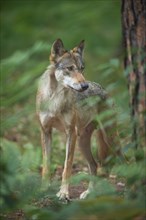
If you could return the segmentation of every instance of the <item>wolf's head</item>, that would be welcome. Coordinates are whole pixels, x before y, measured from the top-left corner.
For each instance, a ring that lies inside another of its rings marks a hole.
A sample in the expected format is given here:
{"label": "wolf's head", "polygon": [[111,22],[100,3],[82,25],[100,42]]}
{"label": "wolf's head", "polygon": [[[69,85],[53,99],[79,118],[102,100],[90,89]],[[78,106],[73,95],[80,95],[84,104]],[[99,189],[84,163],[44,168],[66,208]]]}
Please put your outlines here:
{"label": "wolf's head", "polygon": [[79,91],[81,92],[87,89],[88,88],[88,84],[85,80],[84,75],[83,77],[84,64],[83,59],[84,41],[81,41],[80,44],[71,50],[69,51],[65,50],[63,43],[60,39],[57,39],[53,44],[51,50],[50,61],[54,66],[55,64],[55,76],[56,80],[60,83],[65,87],[71,88],[77,91]]}

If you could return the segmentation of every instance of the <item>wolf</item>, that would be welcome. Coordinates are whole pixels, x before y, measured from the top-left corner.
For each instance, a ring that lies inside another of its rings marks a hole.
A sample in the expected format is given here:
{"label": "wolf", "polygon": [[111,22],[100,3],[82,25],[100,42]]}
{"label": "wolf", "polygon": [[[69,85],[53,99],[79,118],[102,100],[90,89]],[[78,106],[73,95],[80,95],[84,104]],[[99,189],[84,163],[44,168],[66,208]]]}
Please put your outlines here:
{"label": "wolf", "polygon": [[[36,101],[37,114],[41,129],[41,137],[43,157],[43,161],[42,174],[43,178],[49,176],[51,159],[52,132],[54,128],[62,132],[66,135],[66,154],[64,164],[64,168],[62,176],[62,181],[60,189],[57,195],[60,199],[68,201],[70,199],[69,192],[69,180],[71,173],[76,140],[78,140],[78,145],[88,164],[90,175],[96,175],[97,171],[97,163],[92,154],[91,149],[91,137],[94,130],[96,130],[99,144],[98,151],[98,157],[100,162],[103,163],[110,153],[114,154],[118,152],[119,146],[115,141],[117,134],[115,128],[113,133],[112,130],[112,126],[107,123],[109,119],[99,116],[106,110],[114,108],[108,103],[109,97],[106,91],[97,83],[85,80],[84,73],[84,68],[85,68],[83,56],[84,46],[84,41],[81,41],[77,46],[70,50],[66,50],[61,39],[57,39],[53,44],[51,48],[50,59],[50,64],[40,79],[39,84]],[[93,187],[93,184],[90,180],[88,189],[80,195],[81,199],[86,197],[91,191]],[[114,112],[111,117],[115,117]]]}

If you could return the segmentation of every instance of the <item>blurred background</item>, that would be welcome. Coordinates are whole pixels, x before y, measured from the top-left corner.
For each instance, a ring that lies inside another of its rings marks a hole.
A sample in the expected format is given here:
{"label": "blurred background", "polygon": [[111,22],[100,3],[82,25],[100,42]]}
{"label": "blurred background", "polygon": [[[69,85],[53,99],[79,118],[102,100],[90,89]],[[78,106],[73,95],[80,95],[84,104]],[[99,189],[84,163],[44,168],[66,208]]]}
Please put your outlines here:
{"label": "blurred background", "polygon": [[121,24],[120,5],[120,1],[116,0],[106,1],[84,1],[84,3],[81,1],[44,1],[32,0],[28,1],[22,0],[21,2],[16,0],[11,1],[5,0],[1,0],[2,8],[1,14],[2,28],[2,33],[1,38],[3,42],[2,45],[2,58],[5,58],[11,55],[17,50],[25,50],[33,46],[37,41],[43,41],[49,45],[58,37],[62,38],[67,48],[71,47],[79,41],[85,38],[87,45],[86,53],[92,55],[92,60],[96,55],[96,57],[104,60],[113,56],[119,51],[119,47],[121,44]]}
{"label": "blurred background", "polygon": [[[2,177],[2,197],[0,201],[3,208],[12,208],[29,198],[35,196],[40,184],[41,156],[41,150],[39,132],[39,125],[35,113],[35,100],[39,78],[49,64],[49,56],[52,43],[59,37],[63,40],[66,49],[70,49],[74,47],[83,39],[85,40],[85,49],[84,56],[86,68],[85,73],[86,79],[100,83],[114,98],[117,106],[117,110],[120,114],[119,119],[120,136],[122,137],[123,149],[130,155],[128,142],[129,138],[129,122],[128,93],[126,79],[123,69],[122,35],[121,24],[121,4],[120,0],[69,0],[52,0],[20,0],[1,0],[1,30],[0,34],[1,44],[1,51],[0,55],[1,61],[1,148],[2,156],[1,161],[2,169],[1,173]],[[64,154],[64,144],[60,142],[58,135],[56,135],[54,142],[52,170],[56,170],[59,165],[63,166]],[[59,143],[59,149],[56,147]],[[58,157],[58,149],[60,157]],[[76,161],[80,161],[80,157]]]}

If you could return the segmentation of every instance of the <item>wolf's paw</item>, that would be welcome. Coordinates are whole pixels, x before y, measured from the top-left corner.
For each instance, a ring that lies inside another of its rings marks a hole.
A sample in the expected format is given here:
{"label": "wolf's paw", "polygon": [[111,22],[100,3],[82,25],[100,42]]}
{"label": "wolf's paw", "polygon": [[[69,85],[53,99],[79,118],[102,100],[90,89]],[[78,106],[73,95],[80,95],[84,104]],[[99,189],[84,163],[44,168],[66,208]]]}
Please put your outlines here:
{"label": "wolf's paw", "polygon": [[80,194],[80,199],[84,199],[90,194],[90,190],[88,188],[87,190]]}
{"label": "wolf's paw", "polygon": [[63,202],[68,203],[70,200],[68,191],[62,190],[60,190],[56,195],[59,199],[60,200]]}

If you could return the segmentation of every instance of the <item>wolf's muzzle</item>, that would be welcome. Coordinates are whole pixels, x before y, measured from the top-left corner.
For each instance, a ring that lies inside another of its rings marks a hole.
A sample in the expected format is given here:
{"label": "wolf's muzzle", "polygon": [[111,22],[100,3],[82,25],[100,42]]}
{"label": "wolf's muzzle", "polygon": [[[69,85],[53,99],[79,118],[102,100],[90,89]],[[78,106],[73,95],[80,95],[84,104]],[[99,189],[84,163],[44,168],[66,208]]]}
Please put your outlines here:
{"label": "wolf's muzzle", "polygon": [[88,89],[89,86],[88,83],[83,83],[82,81],[81,86],[82,90],[84,90]]}

